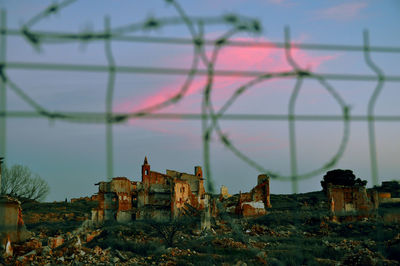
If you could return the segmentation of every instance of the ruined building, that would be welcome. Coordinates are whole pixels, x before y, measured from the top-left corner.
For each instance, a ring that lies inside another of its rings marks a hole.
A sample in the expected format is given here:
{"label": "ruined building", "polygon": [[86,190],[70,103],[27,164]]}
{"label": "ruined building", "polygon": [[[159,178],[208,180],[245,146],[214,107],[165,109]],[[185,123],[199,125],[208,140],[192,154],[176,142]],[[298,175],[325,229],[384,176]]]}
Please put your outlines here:
{"label": "ruined building", "polygon": [[269,177],[263,174],[258,176],[258,181],[257,185],[251,191],[247,193],[240,193],[238,202],[235,210],[236,214],[246,217],[249,216],[258,216],[266,214],[266,208],[271,208],[270,197],[270,190]]}
{"label": "ruined building", "polygon": [[152,171],[146,156],[142,166],[141,181],[131,181],[125,177],[116,177],[108,182],[98,182],[99,190],[97,197],[99,204],[97,208],[92,211],[92,220],[95,222],[102,222],[108,220],[116,220],[121,222],[125,222],[136,219],[177,217],[184,214],[193,214],[203,210],[207,204],[207,196],[204,189],[202,167],[196,166],[194,170],[194,174],[183,173],[167,169],[165,174]]}
{"label": "ruined building", "polygon": [[378,195],[376,190],[371,190],[367,192],[365,185],[360,185],[348,186],[328,184],[327,189],[327,195],[331,210],[334,215],[339,215],[349,213],[366,213],[377,208],[379,204]]}
{"label": "ruined building", "polygon": [[[25,240],[30,237],[30,233],[27,231],[22,218],[22,211],[20,203],[17,199],[12,198],[6,195],[0,195],[0,243],[5,245],[5,241],[17,242]],[[2,162],[3,158],[0,157],[0,182],[2,175]]]}
{"label": "ruined building", "polygon": [[378,191],[379,201],[381,203],[396,203],[400,202],[400,182],[398,181],[383,181],[381,186],[375,187],[373,188]]}

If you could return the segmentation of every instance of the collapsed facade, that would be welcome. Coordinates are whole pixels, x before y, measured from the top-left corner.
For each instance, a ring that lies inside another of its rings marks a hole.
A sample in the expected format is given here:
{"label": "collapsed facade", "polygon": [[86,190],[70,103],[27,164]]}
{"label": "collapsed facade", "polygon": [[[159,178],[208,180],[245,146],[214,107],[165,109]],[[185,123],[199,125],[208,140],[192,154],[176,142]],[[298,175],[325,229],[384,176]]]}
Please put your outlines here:
{"label": "collapsed facade", "polygon": [[29,238],[32,235],[27,231],[23,221],[22,215],[22,211],[21,206],[19,201],[15,199],[5,195],[1,195],[0,198],[0,242],[4,244],[3,242],[9,240],[7,241],[16,242],[23,241]]}
{"label": "collapsed facade", "polygon": [[400,222],[400,213],[398,212],[398,208],[392,206],[399,206],[400,200],[400,183],[397,181],[384,181],[381,186],[376,186],[370,189],[366,189],[364,185],[344,186],[328,184],[327,189],[327,194],[333,221],[334,220],[349,220],[364,218],[378,215],[386,222]]}
{"label": "collapsed facade", "polygon": [[335,215],[339,215],[349,213],[356,213],[365,214],[373,210],[378,208],[379,204],[378,194],[376,190],[371,190],[367,192],[365,185],[359,185],[349,186],[328,184],[327,189],[327,193],[328,201],[330,205],[331,212]]}
{"label": "collapsed facade", "polygon": [[379,202],[382,203],[396,203],[400,202],[400,182],[398,181],[383,181],[381,186],[373,188],[378,191]]}
{"label": "collapsed facade", "polygon": [[248,193],[240,193],[238,202],[235,210],[236,214],[246,217],[251,216],[260,216],[266,214],[266,208],[271,208],[270,197],[270,181],[267,175],[262,174],[258,176],[258,181],[256,186]]}
{"label": "collapsed facade", "polygon": [[[24,241],[32,235],[27,231],[23,221],[22,214],[21,204],[18,200],[13,198],[6,195],[0,195],[0,243],[5,244],[5,241],[10,241],[15,242]],[[1,187],[2,169],[2,162],[3,158],[0,158],[0,185]]]}
{"label": "collapsed facade", "polygon": [[92,211],[92,220],[95,222],[103,222],[109,220],[116,220],[120,222],[126,222],[137,219],[147,219],[174,218],[186,214],[193,214],[203,210],[208,206],[208,196],[205,192],[203,175],[201,166],[196,166],[194,170],[194,174],[183,173],[171,170],[166,170],[166,174],[159,173],[152,170],[146,156],[141,171],[142,178],[141,182],[137,181],[131,181],[125,177],[116,177],[108,182],[98,182],[99,190],[97,197],[99,204],[97,208]]}

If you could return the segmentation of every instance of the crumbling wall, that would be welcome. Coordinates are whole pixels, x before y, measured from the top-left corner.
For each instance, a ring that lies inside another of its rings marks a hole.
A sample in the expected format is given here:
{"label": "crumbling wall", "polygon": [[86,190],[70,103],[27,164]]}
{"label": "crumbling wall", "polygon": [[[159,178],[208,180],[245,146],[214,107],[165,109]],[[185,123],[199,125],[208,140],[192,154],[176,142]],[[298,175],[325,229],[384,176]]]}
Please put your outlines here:
{"label": "crumbling wall", "polygon": [[190,203],[190,200],[191,188],[189,184],[185,182],[180,180],[176,180],[174,187],[172,196],[173,198],[174,207],[178,208],[178,209],[183,207],[185,203]]}
{"label": "crumbling wall", "polygon": [[109,181],[109,187],[107,192],[126,193],[130,193],[132,190],[133,185],[131,181],[128,178],[124,177],[114,177],[110,183]]}
{"label": "crumbling wall", "polygon": [[220,200],[226,199],[230,197],[232,196],[228,193],[228,188],[226,186],[222,185],[220,189]]}
{"label": "crumbling wall", "polygon": [[118,211],[127,211],[132,209],[132,196],[130,192],[118,192],[120,193],[116,193],[118,202],[116,203],[118,207]]}
{"label": "crumbling wall", "polygon": [[161,173],[156,172],[152,171],[149,171],[151,172],[147,175],[145,175],[143,179],[145,184],[151,185],[156,184],[163,184],[163,185],[167,184],[168,178],[168,176]]}
{"label": "crumbling wall", "polygon": [[[109,182],[100,182],[95,185],[99,185],[99,191],[96,197],[99,204],[97,208],[92,211],[92,221],[96,223],[100,223],[107,220],[119,220],[124,221],[129,219],[125,217],[131,217],[130,211],[133,207],[133,197],[137,197],[136,193],[131,193],[137,186],[136,182],[132,182],[125,177],[115,177]],[[120,212],[129,212],[129,215],[120,214]]]}
{"label": "crumbling wall", "polygon": [[378,196],[380,204],[381,203],[396,203],[400,202],[400,183],[397,181],[384,181],[380,187],[378,187],[374,188],[378,191]]}
{"label": "crumbling wall", "polygon": [[371,189],[367,191],[367,196],[370,201],[372,204],[372,208],[374,209],[378,209],[379,205],[379,200],[378,191],[375,189]]}
{"label": "crumbling wall", "polygon": [[109,193],[104,193],[104,220],[114,220],[116,217],[116,213],[118,208],[117,201],[117,196],[115,193],[111,192]]}
{"label": "crumbling wall", "polygon": [[270,194],[269,177],[266,175],[259,175],[257,179],[257,185],[248,193],[240,193],[238,203],[235,209],[235,213],[242,216],[257,216],[266,214],[266,208],[271,208],[270,198]]}
{"label": "crumbling wall", "polygon": [[335,213],[348,212],[367,212],[373,209],[377,208],[377,196],[375,192],[370,193],[370,199],[364,186],[344,186],[328,184],[327,190],[327,194],[329,202],[334,202],[331,203],[331,207]]}
{"label": "crumbling wall", "polygon": [[251,193],[240,193],[238,202],[235,209],[235,213],[238,215],[246,217],[251,216],[255,216],[262,215],[266,214],[265,205],[263,201],[259,200],[253,200],[253,194]]}
{"label": "crumbling wall", "polygon": [[267,208],[271,208],[272,206],[270,202],[270,190],[269,177],[263,174],[258,176],[258,183],[256,187],[254,187],[251,191],[252,200],[256,202],[261,201],[262,201]]}
{"label": "crumbling wall", "polygon": [[16,242],[23,241],[30,237],[30,233],[26,229],[23,221],[22,214],[21,206],[19,201],[10,197],[4,195],[0,197],[0,236],[1,244],[9,238],[11,242]]}
{"label": "crumbling wall", "polygon": [[258,216],[265,215],[266,213],[265,206],[263,202],[261,201],[253,201],[249,202],[243,202],[241,205],[241,213],[244,217],[253,216]]}
{"label": "crumbling wall", "polygon": [[[174,185],[173,192],[171,196],[171,211],[174,217],[185,214],[186,211],[190,212],[192,208],[199,211],[205,209],[205,196],[204,194],[203,199],[199,200],[199,199],[196,195],[192,193],[190,184],[189,184],[183,180],[175,179]],[[188,206],[188,205],[190,205],[190,210]]]}
{"label": "crumbling wall", "polygon": [[194,170],[194,175],[185,173],[183,173],[176,171],[167,169],[166,172],[167,176],[169,176],[175,179],[180,179],[185,181],[190,185],[191,191],[191,192],[197,196],[200,196],[203,200],[204,198],[205,190],[202,169],[200,166],[196,166]]}
{"label": "crumbling wall", "polygon": [[390,192],[391,194],[391,198],[400,198],[400,182],[398,181],[383,181],[381,187],[376,189],[380,190],[378,191],[386,192]]}

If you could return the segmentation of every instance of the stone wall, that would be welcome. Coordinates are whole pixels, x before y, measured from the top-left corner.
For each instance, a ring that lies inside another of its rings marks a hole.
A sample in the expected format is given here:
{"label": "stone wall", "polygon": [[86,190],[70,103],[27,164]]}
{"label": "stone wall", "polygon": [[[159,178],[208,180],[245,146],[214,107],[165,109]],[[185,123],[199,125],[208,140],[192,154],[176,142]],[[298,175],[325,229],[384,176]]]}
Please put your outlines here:
{"label": "stone wall", "polygon": [[327,190],[327,194],[329,202],[331,202],[331,210],[336,214],[352,212],[368,212],[378,207],[378,198],[376,192],[367,193],[365,186],[344,186],[328,184]]}
{"label": "stone wall", "polygon": [[23,241],[30,237],[30,233],[26,229],[23,220],[22,216],[22,212],[19,201],[10,197],[6,196],[0,196],[0,240],[3,245],[8,238],[12,242],[16,242]]}
{"label": "stone wall", "polygon": [[270,194],[269,177],[266,175],[259,175],[257,181],[257,185],[248,193],[240,193],[239,198],[237,205],[235,209],[235,213],[244,217],[251,216],[258,216],[267,214],[266,209],[272,207],[270,201]]}

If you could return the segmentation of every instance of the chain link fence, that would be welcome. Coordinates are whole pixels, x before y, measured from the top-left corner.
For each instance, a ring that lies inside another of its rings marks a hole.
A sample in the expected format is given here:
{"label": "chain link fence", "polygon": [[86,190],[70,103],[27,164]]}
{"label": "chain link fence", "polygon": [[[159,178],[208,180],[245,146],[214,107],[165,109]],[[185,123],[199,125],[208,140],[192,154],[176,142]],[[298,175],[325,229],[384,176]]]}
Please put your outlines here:
{"label": "chain link fence", "polygon": [[[178,16],[165,18],[150,18],[138,23],[113,27],[110,18],[104,18],[104,29],[100,31],[88,31],[75,33],[33,30],[34,26],[47,17],[74,4],[75,0],[68,0],[60,3],[55,3],[31,18],[18,29],[8,28],[5,9],[1,12],[0,41],[0,156],[6,157],[7,130],[6,119],[21,118],[43,118],[74,123],[95,124],[104,124],[106,129],[106,143],[107,177],[113,177],[113,125],[126,123],[131,119],[182,119],[199,121],[202,126],[203,158],[208,192],[215,192],[210,163],[211,136],[215,134],[221,143],[237,157],[259,172],[267,174],[273,179],[289,181],[292,185],[292,193],[298,193],[298,182],[321,174],[334,167],[342,157],[349,140],[351,121],[363,121],[368,124],[368,133],[371,167],[372,185],[378,185],[379,177],[376,147],[375,125],[377,121],[400,122],[400,115],[375,115],[376,102],[386,83],[400,83],[400,76],[385,75],[378,65],[371,59],[371,53],[400,54],[400,47],[383,47],[371,46],[368,31],[364,32],[362,45],[328,45],[304,43],[294,45],[299,49],[317,51],[331,51],[362,52],[366,64],[374,74],[351,74],[317,73],[301,67],[292,55],[293,45],[289,27],[284,29],[284,42],[265,42],[234,39],[240,33],[261,34],[262,26],[258,20],[234,14],[212,17],[189,17],[178,2],[173,0],[165,1],[175,9]],[[7,70],[26,70],[71,71],[86,73],[106,73],[108,77],[105,99],[105,110],[101,112],[51,111],[33,97],[30,91],[20,86],[7,74]],[[223,131],[220,124],[221,120],[287,121],[289,130],[290,174],[286,176],[280,175],[252,159],[250,155],[239,149]],[[143,108],[133,112],[113,112],[117,73],[134,73],[158,75],[179,75],[185,78],[178,92],[161,103]],[[7,37],[20,36],[36,50],[46,49],[46,45],[53,44],[103,42],[107,65],[84,64],[13,62],[7,60]],[[340,143],[331,158],[321,165],[306,173],[299,173],[296,137],[296,123],[300,121],[311,121],[316,123],[324,121],[334,121],[343,123],[343,130]],[[117,64],[114,58],[112,43],[118,41],[163,45],[186,45],[194,49],[190,68],[168,67],[123,66]],[[247,91],[259,84],[273,79],[293,79],[295,82],[285,114],[231,114],[226,111]],[[219,54],[225,47],[252,47],[282,49],[292,70],[280,72],[221,70],[216,69]],[[328,92],[341,109],[341,115],[297,115],[294,109],[305,80],[315,80]],[[331,83],[337,81],[363,81],[373,83],[375,87],[368,103],[367,115],[352,115],[350,106]],[[202,110],[196,114],[158,112],[185,99],[194,79],[199,76],[205,77],[207,81],[202,90]],[[251,80],[237,87],[221,108],[215,108],[211,97],[216,77],[245,77]],[[171,37],[137,36],[131,34],[147,30],[154,30],[178,25],[185,26],[191,35],[185,38]],[[11,90],[22,100],[31,107],[32,111],[8,111],[6,93]],[[209,25],[223,25],[227,28],[226,32],[213,39],[205,38],[205,28]],[[207,54],[206,49],[211,49],[211,54]]]}

